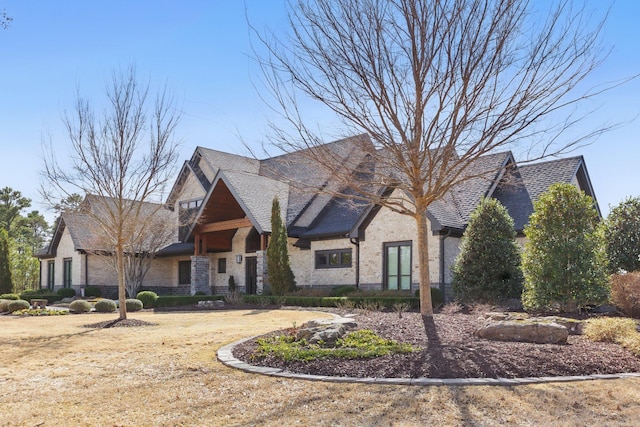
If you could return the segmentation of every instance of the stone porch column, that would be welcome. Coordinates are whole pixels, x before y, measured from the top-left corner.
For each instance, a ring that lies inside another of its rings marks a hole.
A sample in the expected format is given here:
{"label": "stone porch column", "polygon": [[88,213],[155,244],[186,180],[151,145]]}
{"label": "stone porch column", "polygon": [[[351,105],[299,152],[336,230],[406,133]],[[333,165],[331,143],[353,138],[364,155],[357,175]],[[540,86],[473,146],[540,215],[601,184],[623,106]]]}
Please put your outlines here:
{"label": "stone porch column", "polygon": [[256,293],[259,295],[263,294],[265,291],[269,289],[268,280],[267,268],[266,251],[260,250],[261,251],[256,251],[257,263]]}
{"label": "stone porch column", "polygon": [[209,258],[206,256],[191,256],[191,295],[194,295],[198,292],[202,292],[208,295],[212,294],[209,284]]}

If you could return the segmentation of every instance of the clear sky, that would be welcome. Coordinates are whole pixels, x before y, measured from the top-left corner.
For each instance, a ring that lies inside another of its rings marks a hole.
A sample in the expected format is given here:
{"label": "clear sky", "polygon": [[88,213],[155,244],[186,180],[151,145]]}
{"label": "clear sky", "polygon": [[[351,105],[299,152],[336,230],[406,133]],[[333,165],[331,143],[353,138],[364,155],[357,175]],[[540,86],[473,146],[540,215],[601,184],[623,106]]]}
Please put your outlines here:
{"label": "clear sky", "polygon": [[[84,97],[101,101],[106,83],[113,72],[135,65],[139,77],[150,80],[155,87],[168,83],[182,110],[182,120],[177,134],[181,139],[180,162],[187,160],[198,145],[239,154],[247,154],[241,140],[259,150],[270,112],[260,99],[260,70],[252,60],[247,14],[255,28],[286,29],[286,8],[283,0],[61,0],[0,0],[0,8],[15,19],[8,30],[0,30],[0,188],[8,185],[34,201],[32,209],[46,210],[39,203],[39,174],[42,168],[41,140],[50,137],[63,154],[69,145],[62,131],[60,118],[63,111],[72,107],[77,88]],[[612,91],[598,101],[599,110],[590,120],[590,124],[630,122],[624,126],[602,136],[592,144],[573,153],[583,155],[603,214],[628,196],[640,196],[640,111],[640,78],[621,88]],[[604,43],[613,49],[606,63],[592,76],[593,84],[605,82],[640,73],[640,2],[633,0],[619,0],[613,4],[603,38]],[[600,6],[607,2],[598,0]]]}

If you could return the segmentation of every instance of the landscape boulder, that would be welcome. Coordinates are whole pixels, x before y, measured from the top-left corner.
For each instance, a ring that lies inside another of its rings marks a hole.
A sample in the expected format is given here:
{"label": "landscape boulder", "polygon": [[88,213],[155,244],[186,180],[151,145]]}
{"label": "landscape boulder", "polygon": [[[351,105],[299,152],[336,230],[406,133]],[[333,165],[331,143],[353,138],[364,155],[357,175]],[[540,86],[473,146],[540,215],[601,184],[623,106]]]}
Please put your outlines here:
{"label": "landscape boulder", "polygon": [[566,344],[568,335],[568,329],[560,324],[552,322],[542,322],[529,319],[522,319],[518,320],[510,320],[490,321],[476,331],[476,336],[482,338],[491,340],[525,342],[545,344]]}
{"label": "landscape boulder", "polygon": [[314,320],[310,321],[296,333],[296,340],[300,340],[304,339],[310,344],[315,344],[322,343],[326,346],[334,346],[337,340],[343,336],[348,330],[357,326],[356,322],[350,318],[339,317],[341,318]]}

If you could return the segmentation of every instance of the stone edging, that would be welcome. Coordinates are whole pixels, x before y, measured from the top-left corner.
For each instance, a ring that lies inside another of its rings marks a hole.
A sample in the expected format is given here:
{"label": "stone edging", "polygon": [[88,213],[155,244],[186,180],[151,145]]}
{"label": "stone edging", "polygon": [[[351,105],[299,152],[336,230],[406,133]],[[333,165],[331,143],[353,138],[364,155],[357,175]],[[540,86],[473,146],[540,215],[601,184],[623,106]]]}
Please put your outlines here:
{"label": "stone edging", "polygon": [[633,378],[640,378],[640,373],[601,374],[578,376],[538,377],[516,378],[459,378],[447,379],[425,378],[376,378],[340,377],[292,373],[278,368],[254,366],[241,361],[233,356],[234,347],[249,340],[254,339],[260,335],[245,338],[221,347],[217,353],[217,357],[220,362],[229,367],[242,370],[251,373],[294,379],[339,383],[353,383],[424,386],[445,385],[449,386],[456,385],[466,386],[471,385],[494,385],[509,386],[558,382],[565,382]]}

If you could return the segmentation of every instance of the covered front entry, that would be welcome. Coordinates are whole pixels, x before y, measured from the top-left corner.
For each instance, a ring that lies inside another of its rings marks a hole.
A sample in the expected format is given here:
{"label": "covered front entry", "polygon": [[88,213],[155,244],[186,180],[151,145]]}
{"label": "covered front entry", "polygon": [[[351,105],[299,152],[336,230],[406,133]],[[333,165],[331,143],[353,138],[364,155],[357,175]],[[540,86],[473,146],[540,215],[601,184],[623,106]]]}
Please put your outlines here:
{"label": "covered front entry", "polygon": [[257,257],[253,256],[254,257],[247,257],[246,260],[245,284],[246,288],[245,292],[248,294],[257,294]]}
{"label": "covered front entry", "polygon": [[[211,260],[209,272],[216,275],[205,278],[201,277],[200,281],[207,281],[214,291],[221,291],[220,286],[222,275],[234,275],[237,282],[241,287],[244,280],[246,294],[258,294],[262,292],[266,279],[265,264],[262,260],[268,243],[268,233],[262,232],[262,228],[253,218],[245,202],[240,203],[237,195],[230,184],[221,178],[214,181],[210,197],[205,199],[197,222],[193,224],[191,234],[194,240],[194,257],[205,257]],[[236,261],[231,267],[226,261],[227,257]],[[221,257],[225,263],[218,263]],[[225,287],[228,279],[224,278]],[[241,266],[243,258],[245,266]]]}

